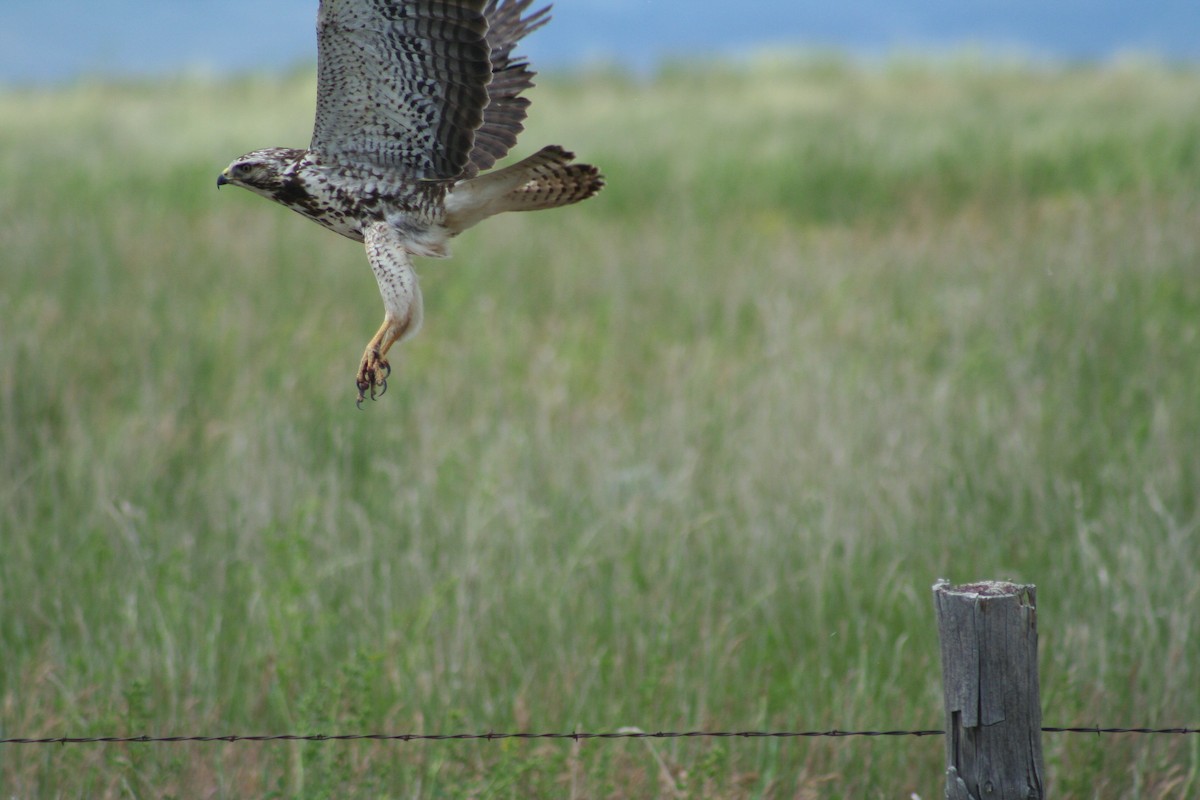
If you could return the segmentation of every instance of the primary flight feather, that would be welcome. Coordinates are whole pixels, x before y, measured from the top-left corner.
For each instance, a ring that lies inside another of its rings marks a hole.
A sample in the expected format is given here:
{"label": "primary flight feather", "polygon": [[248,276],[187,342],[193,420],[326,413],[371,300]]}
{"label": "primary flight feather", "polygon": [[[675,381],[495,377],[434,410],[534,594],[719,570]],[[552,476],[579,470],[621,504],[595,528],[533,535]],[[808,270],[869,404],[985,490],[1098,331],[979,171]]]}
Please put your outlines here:
{"label": "primary flight feather", "polygon": [[528,62],[512,54],[519,39],[549,21],[549,6],[528,14],[529,0],[321,0],[317,17],[318,87],[313,135],[308,149],[270,148],[253,151],[234,160],[219,176],[217,185],[236,184],[284,205],[336,232],[363,243],[386,308],[383,324],[367,345],[355,378],[359,401],[385,392],[390,368],[386,356],[392,345],[417,332],[422,318],[422,299],[410,256],[446,257],[448,240],[483,219],[502,212],[552,208],[584,200],[600,190],[604,180],[595,166],[573,163],[575,155],[554,144],[507,168],[486,172],[516,144],[530,101],[520,95],[534,84]]}

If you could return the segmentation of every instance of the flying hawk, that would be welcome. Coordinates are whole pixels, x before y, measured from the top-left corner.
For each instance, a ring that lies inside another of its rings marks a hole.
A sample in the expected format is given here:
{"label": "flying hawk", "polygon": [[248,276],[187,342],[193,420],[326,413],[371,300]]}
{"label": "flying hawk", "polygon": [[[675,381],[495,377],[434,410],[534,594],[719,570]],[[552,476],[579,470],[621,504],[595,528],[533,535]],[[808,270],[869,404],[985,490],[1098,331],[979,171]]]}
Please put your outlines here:
{"label": "flying hawk", "polygon": [[216,184],[240,186],[282,204],[344,236],[363,242],[386,308],[383,324],[367,345],[356,376],[358,403],[384,393],[391,369],[386,357],[391,346],[416,332],[422,320],[422,300],[411,256],[446,257],[449,239],[493,214],[558,207],[586,199],[600,190],[604,180],[595,166],[572,163],[575,156],[558,145],[549,146],[511,166],[485,173],[514,146],[530,102],[520,94],[533,85],[529,63],[512,52],[519,39],[548,22],[550,6],[525,15],[532,0],[321,0],[317,16],[318,80],[314,130],[309,149],[271,148],[253,151],[234,160],[220,175]]}

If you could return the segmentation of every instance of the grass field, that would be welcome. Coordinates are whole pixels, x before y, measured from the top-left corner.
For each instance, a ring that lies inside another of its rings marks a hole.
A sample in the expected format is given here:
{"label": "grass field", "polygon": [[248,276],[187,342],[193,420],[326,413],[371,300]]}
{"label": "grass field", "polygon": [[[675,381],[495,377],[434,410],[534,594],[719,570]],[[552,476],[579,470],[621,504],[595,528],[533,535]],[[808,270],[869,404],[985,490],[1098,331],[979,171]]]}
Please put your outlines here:
{"label": "grass field", "polygon": [[[1039,585],[1045,724],[1200,725],[1200,71],[1135,62],[1080,68],[905,58],[871,68],[833,58],[668,69],[649,80],[599,73],[541,82],[519,156],[556,141],[605,168],[610,187],[578,208],[492,220],[459,239],[452,262],[422,262],[426,327],[400,351],[387,396],[357,412],[352,376],[382,307],[361,248],[243,191],[215,191],[215,176],[235,155],[260,146],[306,144],[314,89],[309,75],[0,91],[0,736],[617,730],[941,728],[942,713],[931,583],[1005,577]],[[0,793],[6,798],[490,797],[941,798],[942,740],[880,739],[0,746]],[[1055,798],[1186,798],[1200,795],[1200,737],[1046,735],[1050,788]]]}

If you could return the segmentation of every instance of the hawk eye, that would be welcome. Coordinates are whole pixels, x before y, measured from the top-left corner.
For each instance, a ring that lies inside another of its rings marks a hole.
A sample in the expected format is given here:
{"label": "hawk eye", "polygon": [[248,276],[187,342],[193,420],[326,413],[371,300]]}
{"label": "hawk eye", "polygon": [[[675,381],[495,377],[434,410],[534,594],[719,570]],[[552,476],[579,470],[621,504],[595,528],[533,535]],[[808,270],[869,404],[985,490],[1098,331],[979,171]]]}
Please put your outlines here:
{"label": "hawk eye", "polygon": [[245,175],[251,172],[253,168],[253,165],[248,163],[242,163],[234,166],[234,172],[239,175]]}

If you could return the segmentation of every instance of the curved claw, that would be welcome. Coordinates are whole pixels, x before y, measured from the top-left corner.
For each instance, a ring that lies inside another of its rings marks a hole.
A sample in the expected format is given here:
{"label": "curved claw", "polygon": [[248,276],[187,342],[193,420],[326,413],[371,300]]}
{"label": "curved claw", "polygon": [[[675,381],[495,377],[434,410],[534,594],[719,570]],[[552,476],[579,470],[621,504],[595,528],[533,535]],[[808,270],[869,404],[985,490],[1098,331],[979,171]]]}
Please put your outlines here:
{"label": "curved claw", "polygon": [[390,365],[386,360],[382,359],[377,351],[369,350],[363,357],[355,383],[359,394],[355,405],[360,409],[369,392],[369,397],[373,401],[384,395],[388,387],[388,379],[392,370]]}

